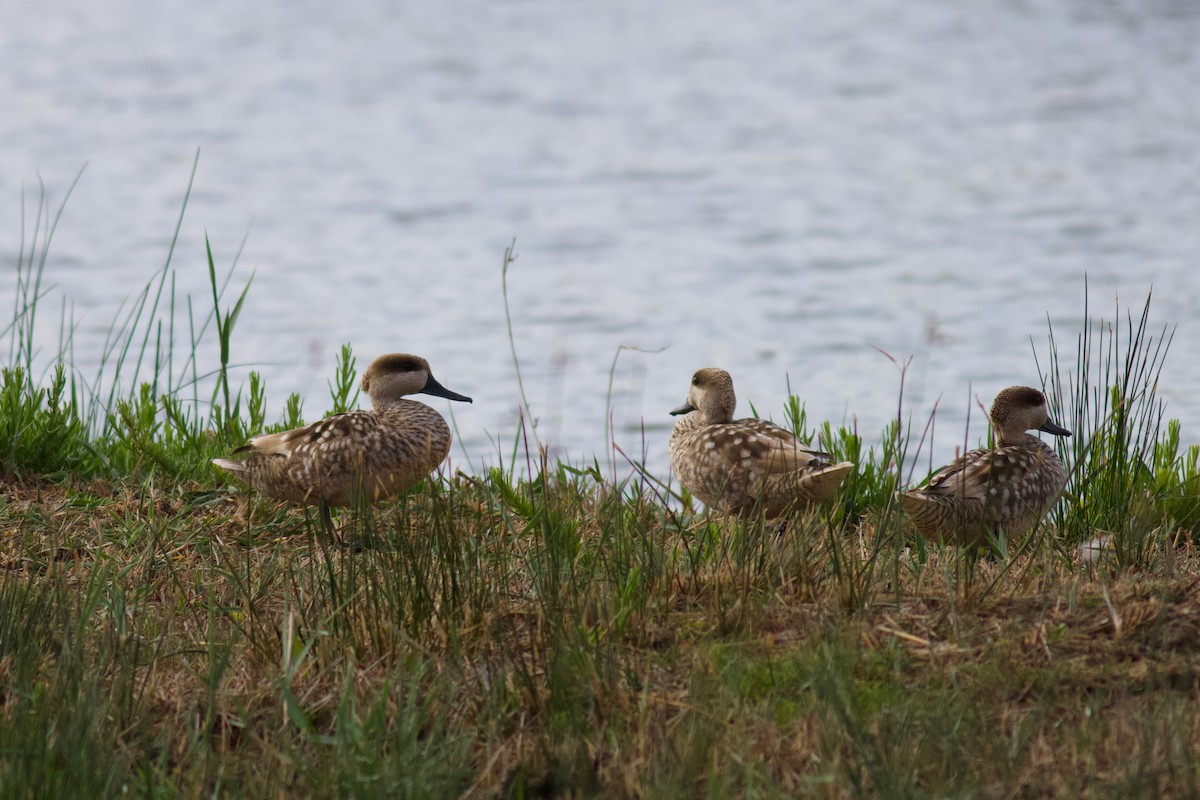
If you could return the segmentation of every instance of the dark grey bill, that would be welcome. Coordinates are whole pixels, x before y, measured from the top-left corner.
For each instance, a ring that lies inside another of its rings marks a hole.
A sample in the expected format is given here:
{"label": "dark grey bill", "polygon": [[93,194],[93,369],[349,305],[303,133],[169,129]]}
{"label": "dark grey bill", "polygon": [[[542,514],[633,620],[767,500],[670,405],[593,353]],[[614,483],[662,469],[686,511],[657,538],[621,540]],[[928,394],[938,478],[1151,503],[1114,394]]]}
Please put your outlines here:
{"label": "dark grey bill", "polygon": [[445,388],[430,374],[421,392],[427,394],[441,397],[457,401],[472,403],[472,398],[457,393]]}
{"label": "dark grey bill", "polygon": [[1048,420],[1039,430],[1058,436],[1066,436],[1068,437],[1072,435],[1070,431]]}
{"label": "dark grey bill", "polygon": [[670,412],[671,415],[679,415],[689,413],[697,409],[688,402],[685,402],[684,404],[675,409]]}

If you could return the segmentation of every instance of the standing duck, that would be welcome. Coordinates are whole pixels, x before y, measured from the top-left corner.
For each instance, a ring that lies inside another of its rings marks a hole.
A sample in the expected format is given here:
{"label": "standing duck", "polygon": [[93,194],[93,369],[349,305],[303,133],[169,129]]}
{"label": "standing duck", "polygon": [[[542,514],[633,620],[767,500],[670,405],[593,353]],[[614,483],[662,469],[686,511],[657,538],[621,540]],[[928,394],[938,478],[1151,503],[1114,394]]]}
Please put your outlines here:
{"label": "standing duck", "polygon": [[357,498],[375,503],[403,492],[433,472],[449,454],[452,433],[440,414],[425,404],[403,398],[407,395],[422,393],[470,403],[472,399],[444,388],[433,376],[425,359],[411,354],[389,354],[374,360],[362,376],[361,389],[371,398],[372,410],[356,410],[337,414],[301,428],[256,436],[234,453],[249,452],[243,460],[213,459],[215,466],[238,474],[254,489],[272,498],[308,505],[319,504],[326,529],[335,540],[328,506],[350,506]]}
{"label": "standing duck", "polygon": [[1021,535],[1039,522],[1058,499],[1066,483],[1066,470],[1053,449],[1026,430],[1039,430],[1058,436],[1071,436],[1069,431],[1050,420],[1042,392],[1030,387],[1014,386],[1001,391],[996,397],[989,413],[996,447],[971,450],[936,472],[922,488],[898,494],[899,502],[920,533],[927,539],[974,547],[985,543],[989,532],[1002,533],[1010,539]]}
{"label": "standing duck", "polygon": [[684,416],[674,425],[669,446],[673,469],[681,484],[708,506],[730,514],[747,515],[761,511],[768,520],[831,497],[853,466],[850,462],[833,463],[830,455],[811,449],[789,431],[764,420],[751,418],[733,420],[736,398],[730,373],[720,369],[706,368],[694,373],[686,403],[670,413]]}

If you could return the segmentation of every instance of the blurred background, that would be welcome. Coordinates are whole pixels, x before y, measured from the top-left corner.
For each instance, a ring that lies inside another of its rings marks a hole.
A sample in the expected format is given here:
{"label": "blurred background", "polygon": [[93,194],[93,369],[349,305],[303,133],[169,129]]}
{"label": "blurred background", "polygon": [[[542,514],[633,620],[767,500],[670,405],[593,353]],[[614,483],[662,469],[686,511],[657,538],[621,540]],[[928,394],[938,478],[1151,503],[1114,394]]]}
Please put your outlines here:
{"label": "blurred background", "polygon": [[1200,5],[1188,0],[749,0],[745,2],[294,2],[54,1],[0,4],[0,261],[8,297],[41,180],[55,205],[87,164],[62,218],[47,265],[43,353],[54,352],[63,299],[74,309],[76,366],[90,374],[118,310],[164,263],[198,147],[200,162],[174,260],[178,288],[209,308],[205,233],[223,270],[246,241],[232,286],[255,276],[232,341],[237,380],[261,370],[274,420],[290,391],[302,392],[310,421],[329,407],[327,384],[341,343],[352,342],[360,370],[377,354],[402,350],[427,356],[442,384],[476,398],[473,407],[427,399],[457,422],[456,466],[476,468],[512,451],[520,403],[501,295],[501,254],[514,238],[518,257],[507,275],[515,343],[539,438],[563,460],[606,463],[609,414],[618,445],[665,475],[669,410],[683,401],[694,369],[720,365],[734,375],[741,411],[781,419],[788,388],[806,401],[810,419],[855,425],[872,441],[898,408],[900,363],[909,358],[904,404],[921,426],[940,397],[934,461],[985,434],[983,416],[970,405],[1013,383],[1039,384],[1031,342],[1044,354],[1048,320],[1069,353],[1083,324],[1086,274],[1093,317],[1142,304],[1153,286],[1153,320],[1179,328],[1159,391],[1191,442],[1200,428],[1197,312],[1200,289]]}

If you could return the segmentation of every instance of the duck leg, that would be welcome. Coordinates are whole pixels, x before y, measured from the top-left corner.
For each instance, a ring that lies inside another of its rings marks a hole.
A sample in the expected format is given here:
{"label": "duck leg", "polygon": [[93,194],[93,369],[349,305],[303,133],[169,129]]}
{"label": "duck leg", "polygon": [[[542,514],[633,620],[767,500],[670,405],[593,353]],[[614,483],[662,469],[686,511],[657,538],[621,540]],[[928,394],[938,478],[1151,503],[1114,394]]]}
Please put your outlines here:
{"label": "duck leg", "polygon": [[336,532],[333,523],[329,506],[323,499],[319,504],[321,518],[327,534],[332,542],[340,547],[346,546]]}

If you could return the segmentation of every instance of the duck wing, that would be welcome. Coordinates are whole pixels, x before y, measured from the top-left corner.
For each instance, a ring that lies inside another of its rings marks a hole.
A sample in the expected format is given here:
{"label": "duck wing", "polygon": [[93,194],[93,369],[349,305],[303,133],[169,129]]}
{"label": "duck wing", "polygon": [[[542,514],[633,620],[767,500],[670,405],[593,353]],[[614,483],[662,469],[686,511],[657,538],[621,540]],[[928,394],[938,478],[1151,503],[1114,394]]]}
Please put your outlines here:
{"label": "duck wing", "polygon": [[750,467],[764,474],[790,473],[808,469],[817,469],[833,464],[830,454],[809,447],[790,432],[765,420],[755,419],[745,419],[731,424],[728,431],[723,431],[724,446],[718,448],[731,467]]}
{"label": "duck wing", "polygon": [[252,454],[290,456],[295,453],[316,448],[332,453],[345,448],[360,446],[361,439],[378,426],[378,421],[373,413],[361,410],[354,410],[325,418],[304,427],[254,437],[236,452],[250,451]]}
{"label": "duck wing", "polygon": [[921,490],[930,495],[951,496],[966,499],[984,499],[1001,476],[1011,473],[1016,463],[1009,453],[981,448],[969,451],[940,469],[930,477],[927,483]]}

